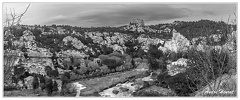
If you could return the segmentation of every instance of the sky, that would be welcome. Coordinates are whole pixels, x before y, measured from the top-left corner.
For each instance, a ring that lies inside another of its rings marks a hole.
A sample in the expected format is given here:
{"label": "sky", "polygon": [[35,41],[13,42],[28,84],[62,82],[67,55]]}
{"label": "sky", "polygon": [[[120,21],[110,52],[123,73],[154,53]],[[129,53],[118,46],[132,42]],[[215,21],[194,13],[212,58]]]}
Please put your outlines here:
{"label": "sky", "polygon": [[[187,3],[167,3],[163,4],[159,3],[84,3],[86,4],[80,3],[30,3],[30,6],[28,10],[24,15],[20,24],[29,25],[50,25],[55,24],[77,26],[83,27],[100,26],[116,26],[127,25],[133,19],[143,19],[146,25],[153,25],[163,23],[171,23],[176,20],[183,21],[195,21],[203,19],[207,19],[215,21],[223,21],[227,22],[230,14],[230,19],[235,19],[234,13],[236,13],[237,5],[236,3],[191,3],[193,4]],[[6,17],[6,12],[9,17],[10,13],[10,9],[14,9],[16,14],[16,15],[20,15],[23,11],[24,12],[27,7],[29,3],[3,3],[3,19],[7,18]]]}

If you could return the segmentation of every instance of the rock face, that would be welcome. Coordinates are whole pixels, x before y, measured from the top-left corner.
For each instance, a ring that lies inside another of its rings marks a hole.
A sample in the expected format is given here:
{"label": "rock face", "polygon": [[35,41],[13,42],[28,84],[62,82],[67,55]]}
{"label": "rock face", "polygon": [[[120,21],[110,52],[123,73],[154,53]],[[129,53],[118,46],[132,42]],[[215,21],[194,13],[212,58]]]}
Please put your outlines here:
{"label": "rock face", "polygon": [[76,38],[69,36],[68,36],[64,38],[63,41],[65,45],[68,45],[68,42],[72,42],[71,43],[75,48],[79,49],[86,48],[86,47],[81,41]]}
{"label": "rock face", "polygon": [[156,86],[153,86],[146,88],[136,92],[135,94],[134,92],[134,96],[159,96],[157,97],[162,96],[175,96],[176,94],[172,91],[168,89]]}
{"label": "rock face", "polygon": [[192,45],[205,44],[207,43],[207,41],[206,37],[196,37],[198,38],[193,38],[191,41]]}
{"label": "rock face", "polygon": [[79,51],[73,50],[67,50],[65,51],[61,51],[58,55],[61,57],[69,57],[70,56],[80,58],[88,57],[90,55],[86,55],[85,53]]}
{"label": "rock face", "polygon": [[[169,51],[173,52],[177,52],[175,53],[179,52],[183,52],[187,50],[190,45],[190,44],[189,40],[179,33],[173,31],[173,36],[171,40],[172,41],[166,41],[164,47],[165,48]],[[167,51],[161,47],[161,48],[158,49],[163,49],[163,51]]]}
{"label": "rock face", "polygon": [[144,21],[140,19],[133,19],[130,23],[125,29],[127,30],[140,32],[144,32],[144,28],[143,30],[144,25]]}
{"label": "rock face", "polygon": [[[42,75],[46,75],[45,68],[46,67],[41,64],[34,63],[30,64],[32,63],[28,63],[28,66],[26,66],[29,71],[27,72],[32,73],[34,73]],[[29,67],[29,65],[30,65],[30,66]]]}
{"label": "rock face", "polygon": [[34,41],[35,39],[35,37],[31,31],[27,30],[25,32],[24,30],[22,37],[20,37],[20,40],[27,41]]}
{"label": "rock face", "polygon": [[20,41],[23,41],[26,48],[33,49],[35,49],[37,46],[35,41],[35,37],[31,31],[27,30],[23,32],[23,36],[20,37]]}
{"label": "rock face", "polygon": [[45,48],[35,48],[34,50],[30,49],[27,50],[28,56],[39,57],[51,57],[52,55],[52,53],[50,52],[51,51]]}

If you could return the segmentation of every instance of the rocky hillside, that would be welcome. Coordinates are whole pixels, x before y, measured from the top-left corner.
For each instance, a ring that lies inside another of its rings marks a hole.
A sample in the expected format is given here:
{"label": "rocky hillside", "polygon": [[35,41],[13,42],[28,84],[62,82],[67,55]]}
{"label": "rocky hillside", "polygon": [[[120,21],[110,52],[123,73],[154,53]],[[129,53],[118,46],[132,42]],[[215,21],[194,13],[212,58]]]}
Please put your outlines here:
{"label": "rocky hillside", "polygon": [[[227,25],[226,23],[203,20],[195,22],[177,22],[165,24],[151,25],[145,25],[143,20],[139,19],[133,19],[128,25],[119,27],[94,27],[88,28],[74,27],[66,25],[37,26],[22,25],[4,28],[4,73],[6,73],[4,77],[5,89],[12,87],[35,89],[47,87],[51,90],[46,89],[48,95],[53,95],[53,91],[57,90],[59,94],[64,95],[67,93],[73,93],[75,85],[81,83],[73,83],[77,81],[88,79],[98,80],[105,77],[111,74],[118,73],[124,79],[124,83],[130,76],[122,73],[131,71],[130,72],[142,64],[146,64],[148,71],[147,71],[150,78],[138,91],[132,92],[132,96],[146,96],[153,87],[159,87],[159,90],[165,90],[176,96],[189,96],[196,92],[202,90],[198,87],[206,87],[208,82],[215,81],[224,74],[232,74],[231,70],[236,70],[236,65],[230,63],[236,54],[236,30],[234,25]],[[198,80],[191,76],[198,75],[196,68],[220,70],[220,73],[216,72],[210,72],[206,71],[206,76],[210,73],[215,74],[207,79],[207,83],[200,83],[204,80]],[[106,93],[102,90],[117,84],[119,82],[110,82],[107,86],[101,87],[100,82],[98,86],[96,81],[97,92]],[[164,92],[160,92],[156,89],[153,95],[168,95]],[[65,86],[70,86],[73,90],[66,90]],[[183,85],[190,81],[190,86]],[[145,76],[139,80],[146,80]],[[44,84],[35,87],[35,84]],[[37,81],[45,80],[43,83]],[[219,27],[224,25],[224,29]],[[86,86],[91,84],[84,83]],[[200,59],[196,57],[204,57]],[[10,80],[14,80],[13,84]],[[188,76],[186,81],[186,76]]]}

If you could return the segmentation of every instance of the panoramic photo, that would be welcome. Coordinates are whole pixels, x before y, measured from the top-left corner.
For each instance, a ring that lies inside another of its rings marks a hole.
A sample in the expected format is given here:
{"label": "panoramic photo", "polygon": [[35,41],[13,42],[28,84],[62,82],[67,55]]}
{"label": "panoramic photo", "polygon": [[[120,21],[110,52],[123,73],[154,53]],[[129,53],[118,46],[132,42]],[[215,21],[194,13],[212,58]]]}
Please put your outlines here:
{"label": "panoramic photo", "polygon": [[2,2],[3,30],[3,82],[3,97],[237,97],[237,9],[237,3],[173,3],[109,3],[61,3],[57,2],[53,3],[10,3]]}

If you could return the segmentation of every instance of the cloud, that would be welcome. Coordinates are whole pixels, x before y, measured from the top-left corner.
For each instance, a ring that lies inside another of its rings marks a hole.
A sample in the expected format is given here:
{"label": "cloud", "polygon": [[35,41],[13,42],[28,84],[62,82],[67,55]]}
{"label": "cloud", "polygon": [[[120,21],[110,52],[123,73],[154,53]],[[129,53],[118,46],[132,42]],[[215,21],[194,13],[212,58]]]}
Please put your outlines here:
{"label": "cloud", "polygon": [[172,8],[168,6],[164,5],[151,4],[147,4],[141,5],[143,4],[137,4],[133,5],[127,4],[129,5],[124,5],[121,7],[114,8],[112,9],[98,10],[94,10],[87,13],[80,13],[77,15],[72,16],[67,18],[61,17],[59,18],[58,16],[56,19],[52,19],[48,22],[55,23],[63,22],[65,21],[72,22],[76,25],[83,24],[89,26],[113,26],[127,24],[133,19],[138,18],[142,19],[145,21],[158,21],[172,19],[178,18],[187,17],[189,12],[191,12],[191,10],[183,8],[183,9],[176,8]]}
{"label": "cloud", "polygon": [[[95,4],[79,4],[47,3],[32,3],[28,11],[22,19],[22,24],[28,24],[32,25],[37,24],[45,25],[58,24],[65,24],[84,27],[97,26],[116,26],[125,25],[129,23],[133,19],[139,18],[144,20],[146,24],[158,24],[164,22],[171,22],[175,20],[187,20],[185,21],[194,20],[207,19],[219,21],[221,18],[226,19],[228,18],[229,14],[233,14],[236,10],[236,4],[189,4],[136,4]],[[20,5],[17,3],[12,4],[4,4],[4,8],[6,6],[18,8],[25,8],[26,4],[24,5]],[[17,9],[16,11],[22,12],[22,10]]]}

